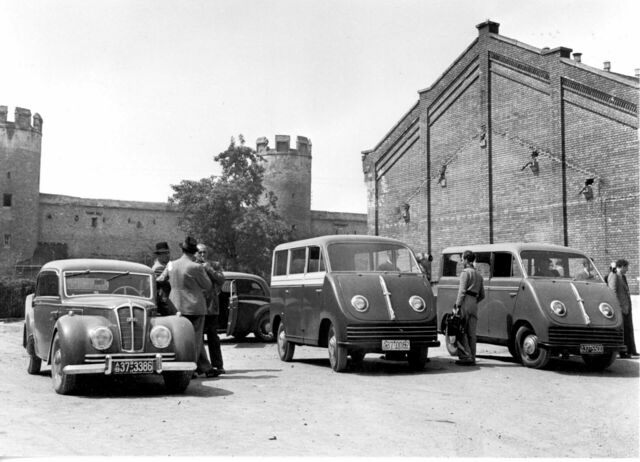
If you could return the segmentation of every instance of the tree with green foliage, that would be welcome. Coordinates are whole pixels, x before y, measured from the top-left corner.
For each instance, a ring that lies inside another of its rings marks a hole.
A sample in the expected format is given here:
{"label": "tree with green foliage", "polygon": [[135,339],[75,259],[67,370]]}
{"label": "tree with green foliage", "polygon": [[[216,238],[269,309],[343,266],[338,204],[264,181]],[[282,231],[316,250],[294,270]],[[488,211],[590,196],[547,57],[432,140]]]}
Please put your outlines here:
{"label": "tree with green foliage", "polygon": [[271,192],[266,192],[262,183],[265,169],[262,165],[263,159],[253,150],[245,145],[244,137],[240,135],[237,142],[232,138],[229,147],[213,158],[222,166],[222,175],[212,176],[197,181],[183,180],[180,184],[171,186],[174,192],[169,202],[175,204],[182,213],[181,226],[188,234],[210,247],[212,254],[216,256],[226,270],[243,271],[267,276],[270,272],[272,250],[277,244],[291,240],[291,235],[287,225],[275,211],[277,197]]}

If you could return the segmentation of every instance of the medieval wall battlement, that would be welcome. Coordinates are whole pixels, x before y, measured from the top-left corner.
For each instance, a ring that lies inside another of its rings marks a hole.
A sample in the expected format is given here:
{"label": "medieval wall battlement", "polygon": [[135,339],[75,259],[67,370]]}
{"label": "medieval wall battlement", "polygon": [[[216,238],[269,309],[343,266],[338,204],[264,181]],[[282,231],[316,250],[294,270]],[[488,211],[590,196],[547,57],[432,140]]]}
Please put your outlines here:
{"label": "medieval wall battlement", "polygon": [[0,106],[0,126],[13,127],[24,130],[33,130],[39,133],[42,133],[42,117],[37,113],[35,113],[32,119],[31,111],[28,109],[17,107],[15,108],[14,121],[8,121],[8,106]]}

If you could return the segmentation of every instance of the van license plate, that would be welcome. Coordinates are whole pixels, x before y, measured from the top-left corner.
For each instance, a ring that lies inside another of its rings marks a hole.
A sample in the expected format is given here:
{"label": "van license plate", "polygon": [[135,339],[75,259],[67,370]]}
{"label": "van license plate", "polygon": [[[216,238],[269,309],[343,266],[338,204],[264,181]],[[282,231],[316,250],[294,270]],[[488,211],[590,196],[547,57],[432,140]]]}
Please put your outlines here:
{"label": "van license plate", "polygon": [[583,354],[600,354],[604,353],[604,349],[602,344],[581,344],[580,347],[580,353]]}
{"label": "van license plate", "polygon": [[382,340],[382,351],[410,351],[410,340]]}

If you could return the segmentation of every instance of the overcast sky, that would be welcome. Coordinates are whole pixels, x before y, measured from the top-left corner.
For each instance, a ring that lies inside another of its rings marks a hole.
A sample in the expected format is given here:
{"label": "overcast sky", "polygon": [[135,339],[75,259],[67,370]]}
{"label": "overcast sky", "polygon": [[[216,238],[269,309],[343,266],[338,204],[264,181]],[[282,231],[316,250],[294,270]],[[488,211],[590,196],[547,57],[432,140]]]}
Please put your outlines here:
{"label": "overcast sky", "polygon": [[500,34],[539,48],[564,46],[583,53],[582,63],[600,68],[609,60],[612,71],[633,76],[640,64],[640,0],[431,1],[427,0],[187,0],[54,1],[0,0],[0,40],[2,52],[0,75],[0,105],[8,105],[10,121],[17,105],[43,116],[41,192],[95,198],[165,202],[172,192],[170,185],[185,179],[197,180],[219,171],[212,157],[226,149],[232,136],[242,134],[253,149],[257,138],[265,135],[273,148],[275,135],[305,136],[313,143],[312,210],[366,213],[366,194],[361,167],[361,151],[373,148],[418,98],[418,91],[430,86],[477,36],[476,25],[488,19],[500,23]]}

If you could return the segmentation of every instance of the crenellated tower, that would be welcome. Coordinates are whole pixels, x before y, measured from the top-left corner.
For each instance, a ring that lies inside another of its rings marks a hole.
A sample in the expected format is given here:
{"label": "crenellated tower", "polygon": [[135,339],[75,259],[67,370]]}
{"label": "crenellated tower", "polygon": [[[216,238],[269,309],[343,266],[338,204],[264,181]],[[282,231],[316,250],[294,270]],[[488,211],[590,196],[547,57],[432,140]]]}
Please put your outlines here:
{"label": "crenellated tower", "polygon": [[32,256],[37,245],[39,232],[39,198],[42,128],[42,118],[37,113],[32,116],[29,109],[15,108],[14,121],[8,121],[8,107],[0,105],[0,268],[7,272],[14,268],[15,264]]}
{"label": "crenellated tower", "polygon": [[269,148],[269,140],[265,137],[257,138],[257,152],[265,161],[264,185],[266,190],[274,193],[278,197],[277,206],[278,212],[291,227],[297,237],[307,237],[311,231],[311,172],[312,158],[311,153],[312,145],[310,139],[298,135],[295,150],[290,147],[290,136],[284,135],[275,135],[275,149]]}

